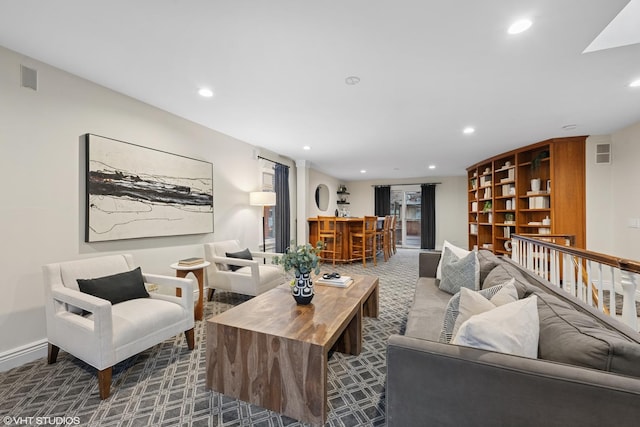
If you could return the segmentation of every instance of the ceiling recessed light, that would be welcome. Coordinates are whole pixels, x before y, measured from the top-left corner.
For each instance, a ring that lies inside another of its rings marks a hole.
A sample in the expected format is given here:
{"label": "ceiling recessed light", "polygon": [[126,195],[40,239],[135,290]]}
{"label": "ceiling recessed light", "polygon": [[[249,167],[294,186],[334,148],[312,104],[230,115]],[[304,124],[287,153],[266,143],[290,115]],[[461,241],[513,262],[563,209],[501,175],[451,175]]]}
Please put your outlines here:
{"label": "ceiling recessed light", "polygon": [[305,151],[311,150],[311,147],[307,145],[305,145],[304,147],[303,145],[303,150],[307,150]]}
{"label": "ceiling recessed light", "polygon": [[201,88],[198,90],[198,94],[203,97],[207,97],[208,98],[213,96],[213,92],[211,89],[205,88]]}
{"label": "ceiling recessed light", "polygon": [[475,132],[475,129],[472,127],[467,127],[463,129],[463,133],[466,134],[471,134]]}
{"label": "ceiling recessed light", "polygon": [[431,169],[435,169],[436,167],[436,166],[432,164],[433,165],[429,165],[428,168]]}
{"label": "ceiling recessed light", "polygon": [[568,124],[563,126],[562,125],[562,129],[566,131],[573,130],[575,130],[577,127],[577,125],[573,124]]}
{"label": "ceiling recessed light", "polygon": [[510,34],[518,34],[523,32],[527,30],[531,27],[532,23],[530,20],[526,19],[522,19],[515,22],[509,27],[508,32]]}
{"label": "ceiling recessed light", "polygon": [[348,76],[347,78],[346,76],[345,83],[348,85],[355,85],[359,83],[360,82],[360,78],[356,76]]}
{"label": "ceiling recessed light", "polygon": [[635,88],[636,87],[640,87],[640,79],[636,79],[638,80],[632,81],[629,85],[629,87]]}
{"label": "ceiling recessed light", "polygon": [[364,169],[360,170],[361,175],[362,174],[365,174],[367,171]]}

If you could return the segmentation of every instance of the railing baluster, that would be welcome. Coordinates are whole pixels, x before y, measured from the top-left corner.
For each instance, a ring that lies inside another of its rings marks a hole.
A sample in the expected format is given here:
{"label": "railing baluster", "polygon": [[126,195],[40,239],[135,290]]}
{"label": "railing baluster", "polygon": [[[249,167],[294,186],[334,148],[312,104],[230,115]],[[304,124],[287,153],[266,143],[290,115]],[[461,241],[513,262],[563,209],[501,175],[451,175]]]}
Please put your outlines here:
{"label": "railing baluster", "polygon": [[625,271],[621,271],[621,283],[623,290],[623,296],[622,319],[627,325],[631,326],[634,330],[638,330],[638,324],[637,311],[635,301],[636,289],[637,287],[635,274]]}
{"label": "railing baluster", "polygon": [[609,306],[610,314],[615,317],[617,312],[616,307],[616,291],[615,272],[615,268],[610,266],[610,279],[609,284],[610,282],[609,291]]}
{"label": "railing baluster", "polygon": [[603,267],[601,263],[598,263],[598,280],[597,284],[598,300],[598,308],[600,311],[604,311],[604,301],[603,284],[602,267]]}
{"label": "railing baluster", "polygon": [[586,261],[586,276],[585,280],[587,296],[587,301],[590,306],[593,306],[593,296],[591,280],[591,261],[587,260]]}

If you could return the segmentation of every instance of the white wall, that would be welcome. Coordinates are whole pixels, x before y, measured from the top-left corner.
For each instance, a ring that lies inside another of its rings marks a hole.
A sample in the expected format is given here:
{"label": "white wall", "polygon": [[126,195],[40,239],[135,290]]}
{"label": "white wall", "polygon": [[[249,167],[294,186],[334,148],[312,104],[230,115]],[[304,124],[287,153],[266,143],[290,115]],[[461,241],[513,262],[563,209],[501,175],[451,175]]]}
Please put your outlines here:
{"label": "white wall", "polygon": [[[1,268],[0,329],[0,370],[7,367],[16,349],[26,349],[37,344],[40,353],[46,334],[44,315],[42,264],[121,252],[131,253],[146,272],[175,275],[168,265],[183,257],[203,255],[202,243],[231,238],[239,239],[244,246],[256,249],[260,240],[260,211],[248,206],[248,192],[259,189],[260,173],[253,149],[250,145],[175,116],[135,100],[0,47],[0,175],[3,191],[0,209]],[[211,162],[214,166],[214,234],[151,238],[84,244],[84,215],[82,135],[92,133]],[[35,91],[20,87],[20,64],[38,69],[39,90]]]}
{"label": "white wall", "polygon": [[[640,171],[638,167],[640,156],[640,121],[616,132],[609,136],[588,137],[587,145],[587,249],[637,261],[640,260],[640,228],[630,227],[630,219],[640,221],[640,199],[638,195],[638,184],[640,180]],[[611,143],[612,160],[610,165],[595,164],[595,143]]]}
{"label": "white wall", "polygon": [[[333,216],[337,207],[337,191],[341,182],[337,179],[311,168],[309,171],[309,180],[307,206],[307,218],[311,217],[315,217],[319,215],[329,216]],[[328,187],[329,193],[329,202],[327,211],[322,211],[316,206],[315,199],[315,193],[316,189],[319,184],[324,184]]]}
{"label": "white wall", "polygon": [[613,252],[614,245],[611,227],[613,220],[613,190],[612,186],[613,172],[613,163],[607,164],[595,164],[596,144],[612,144],[611,135],[589,136],[586,142],[586,207],[586,248],[591,251],[609,254]]}

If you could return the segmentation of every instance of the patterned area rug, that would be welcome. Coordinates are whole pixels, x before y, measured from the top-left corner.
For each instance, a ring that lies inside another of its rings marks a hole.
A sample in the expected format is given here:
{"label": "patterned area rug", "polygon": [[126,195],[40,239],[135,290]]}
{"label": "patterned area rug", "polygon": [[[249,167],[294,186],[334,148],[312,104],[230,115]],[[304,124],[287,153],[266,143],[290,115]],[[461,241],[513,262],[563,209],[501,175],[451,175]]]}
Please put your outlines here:
{"label": "patterned area rug", "polygon": [[[0,417],[22,417],[19,425],[55,425],[71,425],[79,419],[81,426],[301,426],[305,424],[271,411],[207,390],[205,386],[205,322],[196,322],[196,348],[191,352],[187,350],[183,333],[115,366],[110,399],[99,400],[96,370],[61,350],[57,364],[49,365],[42,359],[0,374]],[[364,274],[378,276],[380,285],[380,315],[378,319],[365,318],[363,352],[357,357],[334,352],[329,355],[328,390],[329,415],[326,426],[384,426],[385,420],[386,342],[389,335],[403,331],[414,290],[418,269],[418,250],[400,250],[386,263],[380,258],[376,268],[368,262],[365,270],[360,263],[333,266],[325,264],[322,272],[337,271],[343,275]],[[245,296],[224,292],[216,292],[214,299],[205,306],[205,318],[224,311],[247,300]],[[10,420],[6,425],[18,425]]]}

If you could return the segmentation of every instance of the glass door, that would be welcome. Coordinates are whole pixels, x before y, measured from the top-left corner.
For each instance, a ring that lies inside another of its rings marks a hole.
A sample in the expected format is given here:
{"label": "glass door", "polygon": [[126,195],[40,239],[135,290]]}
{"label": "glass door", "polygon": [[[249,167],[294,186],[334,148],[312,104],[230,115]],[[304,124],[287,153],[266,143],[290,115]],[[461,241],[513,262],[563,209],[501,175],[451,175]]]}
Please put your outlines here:
{"label": "glass door", "polygon": [[407,188],[396,187],[392,187],[391,192],[391,214],[396,216],[396,245],[407,248],[420,248],[421,242],[421,191]]}

